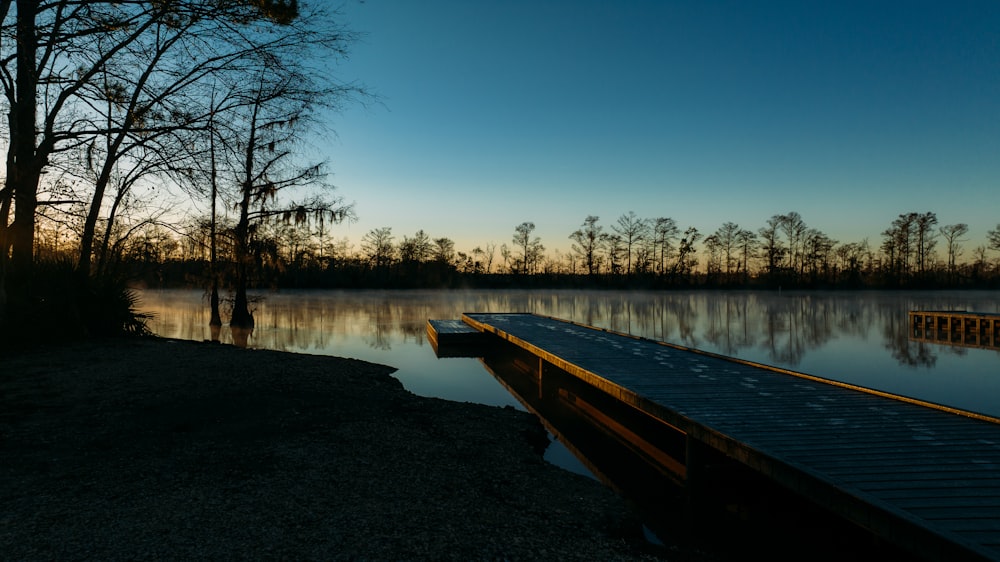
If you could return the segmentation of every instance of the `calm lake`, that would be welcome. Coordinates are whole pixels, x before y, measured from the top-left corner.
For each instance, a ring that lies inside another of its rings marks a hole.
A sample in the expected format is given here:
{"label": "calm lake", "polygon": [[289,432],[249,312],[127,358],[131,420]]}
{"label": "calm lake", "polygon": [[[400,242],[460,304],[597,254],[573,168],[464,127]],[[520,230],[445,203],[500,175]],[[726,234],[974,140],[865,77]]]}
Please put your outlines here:
{"label": "calm lake", "polygon": [[[260,294],[255,306],[256,326],[248,341],[249,347],[356,358],[397,367],[396,377],[414,394],[494,405],[521,406],[483,367],[478,359],[466,358],[437,358],[425,335],[427,319],[458,319],[463,312],[533,312],[803,372],[814,375],[1000,417],[1000,349],[948,345],[911,340],[907,313],[911,310],[959,310],[1000,313],[1000,295],[995,291],[963,292],[775,292],[524,291],[427,291],[285,291]],[[159,336],[192,340],[210,340],[207,300],[202,292],[187,290],[139,291],[141,310],[155,315],[149,326]],[[232,342],[228,327],[223,326],[221,341]]]}

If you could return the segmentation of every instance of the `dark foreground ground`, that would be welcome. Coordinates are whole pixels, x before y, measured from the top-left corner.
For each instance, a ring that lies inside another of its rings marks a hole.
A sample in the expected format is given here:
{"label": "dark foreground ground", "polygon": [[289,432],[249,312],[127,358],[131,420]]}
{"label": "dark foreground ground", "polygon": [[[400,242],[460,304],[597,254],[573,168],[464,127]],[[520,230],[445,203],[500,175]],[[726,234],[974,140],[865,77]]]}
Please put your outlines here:
{"label": "dark foreground ground", "polygon": [[595,481],[565,471],[541,460],[547,437],[535,417],[520,411],[414,396],[390,375],[394,368],[346,359],[244,349],[203,343],[150,339],[74,344],[34,351],[0,351],[0,560],[142,559],[595,560],[718,560],[709,545],[690,544],[681,533],[662,547],[644,542],[639,523],[618,496]]}

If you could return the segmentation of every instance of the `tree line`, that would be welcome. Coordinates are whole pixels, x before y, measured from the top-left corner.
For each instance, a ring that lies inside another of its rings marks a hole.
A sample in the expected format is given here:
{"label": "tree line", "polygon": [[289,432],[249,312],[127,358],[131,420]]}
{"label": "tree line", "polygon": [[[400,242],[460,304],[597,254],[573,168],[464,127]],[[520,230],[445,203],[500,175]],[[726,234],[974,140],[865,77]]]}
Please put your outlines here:
{"label": "tree line", "polygon": [[[0,331],[19,333],[27,325],[101,316],[107,308],[128,307],[128,297],[114,271],[135,241],[159,229],[180,232],[177,209],[192,206],[208,211],[210,236],[205,248],[214,257],[220,227],[216,215],[235,215],[227,231],[227,280],[236,295],[233,323],[252,324],[245,297],[263,251],[258,232],[266,222],[305,225],[334,223],[353,217],[353,208],[331,192],[323,163],[304,161],[303,140],[320,131],[319,112],[366,99],[365,88],[330,74],[355,38],[327,3],[289,0],[53,1],[4,0],[0,2],[0,76],[6,120],[1,140],[6,150],[6,172],[0,192]],[[221,274],[212,265],[207,275],[216,292]],[[108,287],[117,299],[101,300]]]}
{"label": "tree line", "polygon": [[[1000,250],[1000,224],[988,232],[986,244],[966,249],[968,226],[963,223],[939,225],[934,212],[906,212],[893,219],[874,244],[868,239],[842,243],[809,226],[797,211],[774,215],[754,230],[728,221],[706,236],[693,227],[682,228],[669,217],[643,218],[630,211],[606,227],[596,215],[587,216],[578,229],[568,234],[570,252],[547,252],[531,221],[515,225],[509,242],[483,244],[468,250],[458,250],[452,238],[431,236],[424,231],[397,236],[390,227],[375,228],[364,234],[358,247],[331,235],[329,227],[319,223],[305,229],[281,222],[263,223],[257,233],[252,284],[261,287],[496,287],[519,286],[592,287],[827,288],[951,288],[996,287],[1000,282],[1000,264],[992,255]],[[202,220],[177,231],[155,228],[135,236],[123,255],[121,265],[150,285],[205,285],[209,221]],[[218,261],[231,272],[236,262],[231,236],[224,235]]]}

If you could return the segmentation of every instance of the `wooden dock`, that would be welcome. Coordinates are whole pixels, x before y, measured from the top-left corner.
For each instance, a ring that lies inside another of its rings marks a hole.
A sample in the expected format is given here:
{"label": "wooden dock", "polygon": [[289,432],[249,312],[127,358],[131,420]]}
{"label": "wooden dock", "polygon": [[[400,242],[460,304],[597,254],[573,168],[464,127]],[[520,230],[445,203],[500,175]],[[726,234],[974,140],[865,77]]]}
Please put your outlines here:
{"label": "wooden dock", "polygon": [[506,340],[538,357],[540,377],[550,368],[565,372],[656,419],[683,438],[676,472],[691,490],[713,485],[710,467],[719,456],[738,463],[889,542],[928,560],[1000,560],[1000,420],[986,416],[741,360],[532,314],[466,313],[461,319],[475,330]]}
{"label": "wooden dock", "polygon": [[911,340],[937,344],[990,349],[1000,349],[1000,314],[981,313],[961,311],[909,311],[910,332],[909,337]]}

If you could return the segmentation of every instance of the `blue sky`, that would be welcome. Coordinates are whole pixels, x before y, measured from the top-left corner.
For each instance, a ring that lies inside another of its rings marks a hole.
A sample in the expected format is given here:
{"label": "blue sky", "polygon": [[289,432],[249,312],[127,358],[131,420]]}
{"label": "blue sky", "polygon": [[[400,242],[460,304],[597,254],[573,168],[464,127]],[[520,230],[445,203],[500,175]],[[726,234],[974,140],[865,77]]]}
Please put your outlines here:
{"label": "blue sky", "polygon": [[530,220],[548,250],[569,251],[569,236],[588,215],[598,215],[606,229],[629,210],[645,218],[670,217],[707,235],[728,220],[757,231],[770,216],[796,210],[810,226],[841,242],[882,240],[880,234],[900,213],[933,211],[941,224],[969,223],[966,257],[1000,219],[1000,2],[744,1],[367,0],[342,6],[348,26],[365,35],[335,72],[369,86],[382,101],[367,108],[355,105],[330,119],[337,136],[322,145],[342,196],[355,202],[360,221],[337,227],[336,236],[354,239],[357,248],[365,232],[388,225],[398,241],[422,229],[432,237],[450,237],[463,252],[489,242],[509,244],[516,225]]}

